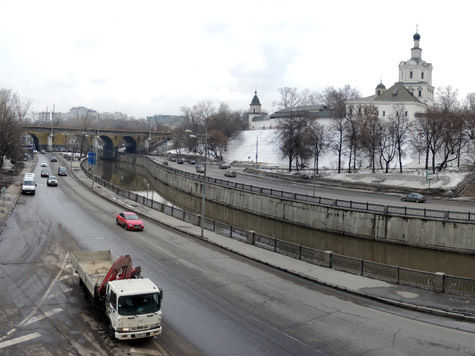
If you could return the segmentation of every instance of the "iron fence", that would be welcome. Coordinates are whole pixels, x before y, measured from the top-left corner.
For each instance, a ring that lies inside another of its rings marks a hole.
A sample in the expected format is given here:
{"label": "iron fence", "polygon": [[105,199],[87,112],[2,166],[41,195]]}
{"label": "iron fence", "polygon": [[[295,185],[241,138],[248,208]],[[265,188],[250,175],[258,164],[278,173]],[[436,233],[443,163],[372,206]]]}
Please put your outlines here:
{"label": "iron fence", "polygon": [[[313,264],[393,283],[402,284],[434,291],[455,294],[475,296],[475,279],[449,275],[442,273],[435,273],[394,266],[353,257],[335,254],[330,251],[323,251],[285,241],[232,226],[209,218],[204,218],[204,228],[224,236],[248,243],[260,248]],[[144,204],[156,210],[198,226],[201,224],[201,216],[166,204],[154,202],[149,199],[114,185],[93,175],[82,166],[84,173],[90,178],[114,192],[124,197]],[[318,201],[336,205],[335,200],[330,202],[324,198],[317,197]]]}

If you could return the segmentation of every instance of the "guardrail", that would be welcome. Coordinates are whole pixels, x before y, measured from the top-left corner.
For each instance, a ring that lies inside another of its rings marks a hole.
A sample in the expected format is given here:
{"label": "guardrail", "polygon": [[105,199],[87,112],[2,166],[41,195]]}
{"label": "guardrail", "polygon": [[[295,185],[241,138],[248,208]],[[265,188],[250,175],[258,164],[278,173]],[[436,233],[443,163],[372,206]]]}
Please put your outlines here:
{"label": "guardrail", "polygon": [[[203,225],[205,229],[233,239],[309,263],[388,282],[416,287],[438,292],[475,296],[475,279],[449,275],[439,272],[435,273],[410,269],[332,253],[331,251],[323,251],[284,241],[268,236],[259,234],[253,231],[246,230],[211,219],[205,218]],[[91,174],[83,165],[84,160],[81,164],[82,169],[87,176],[103,186],[124,197],[168,215],[197,226],[201,226],[201,215],[180,209],[176,207],[158,202],[120,187]]]}
{"label": "guardrail", "polygon": [[[302,194],[262,187],[255,186],[207,176],[205,181],[208,183],[219,185],[229,188],[242,190],[264,195],[297,201],[301,201],[313,204],[357,211],[363,211],[394,216],[419,217],[429,219],[459,222],[475,222],[475,213],[470,212],[417,208],[405,206],[395,206],[372,203],[338,199]],[[151,161],[154,164],[160,165],[161,168],[171,173],[200,181],[204,181],[204,176],[199,174],[188,172],[173,168],[155,161],[148,157],[141,156]]]}

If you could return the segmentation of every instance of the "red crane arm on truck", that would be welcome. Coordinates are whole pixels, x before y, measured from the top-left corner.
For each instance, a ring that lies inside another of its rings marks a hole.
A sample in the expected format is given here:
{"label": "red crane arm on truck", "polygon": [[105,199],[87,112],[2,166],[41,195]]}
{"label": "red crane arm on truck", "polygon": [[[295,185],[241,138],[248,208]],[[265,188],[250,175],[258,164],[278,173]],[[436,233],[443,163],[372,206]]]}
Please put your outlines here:
{"label": "red crane arm on truck", "polygon": [[107,283],[114,280],[131,279],[136,277],[140,275],[141,269],[140,265],[134,268],[132,266],[132,260],[130,255],[126,255],[120,257],[114,262],[102,283],[98,289],[98,295],[102,297],[105,293]]}

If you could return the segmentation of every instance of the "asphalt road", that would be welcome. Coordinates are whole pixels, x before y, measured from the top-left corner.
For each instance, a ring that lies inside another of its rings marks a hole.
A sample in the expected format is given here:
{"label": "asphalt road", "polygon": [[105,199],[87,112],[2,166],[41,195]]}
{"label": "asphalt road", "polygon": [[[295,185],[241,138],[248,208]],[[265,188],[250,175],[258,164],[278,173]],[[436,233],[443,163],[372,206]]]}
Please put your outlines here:
{"label": "asphalt road", "polygon": [[[59,187],[46,187],[46,178],[39,178],[40,165],[36,168],[38,184],[37,196],[22,196],[0,240],[0,354],[5,355],[127,355],[131,354],[154,355],[407,355],[475,355],[475,325],[394,308],[323,287],[237,256],[148,221],[144,232],[128,232],[114,224],[117,207],[76,184],[72,177],[59,177]],[[114,342],[107,337],[104,322],[82,294],[70,265],[69,252],[78,249],[112,249],[115,254],[131,254],[135,264],[141,265],[145,276],[154,280],[164,291],[163,314],[163,334],[156,338],[129,342]]]}
{"label": "asphalt road", "polygon": [[[214,164],[207,165],[207,176],[255,186],[301,194],[313,195],[315,189],[315,196],[351,201],[366,202],[385,205],[399,206],[403,206],[441,210],[466,211],[475,212],[475,205],[473,202],[441,198],[434,196],[427,197],[426,203],[402,202],[400,198],[403,194],[376,192],[354,189],[349,189],[325,185],[315,184],[315,188],[311,182],[295,180],[280,179],[243,173],[241,168],[233,167],[237,174],[237,178],[230,178],[223,176],[226,170],[220,169]],[[194,173],[196,173],[195,166],[187,163],[181,164],[174,162],[167,162],[170,167]],[[156,162],[163,162],[165,158],[157,157]]]}

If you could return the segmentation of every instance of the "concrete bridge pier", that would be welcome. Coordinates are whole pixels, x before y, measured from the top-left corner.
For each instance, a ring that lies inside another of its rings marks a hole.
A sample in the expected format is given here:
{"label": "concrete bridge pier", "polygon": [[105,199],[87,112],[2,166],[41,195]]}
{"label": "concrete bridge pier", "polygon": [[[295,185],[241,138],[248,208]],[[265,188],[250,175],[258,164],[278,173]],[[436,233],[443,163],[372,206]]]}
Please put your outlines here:
{"label": "concrete bridge pier", "polygon": [[53,140],[54,136],[53,133],[50,133],[48,137],[47,148],[48,151],[51,152],[53,151]]}
{"label": "concrete bridge pier", "polygon": [[93,148],[97,151],[99,148],[100,144],[99,144],[101,139],[100,136],[94,136],[93,143]]}

